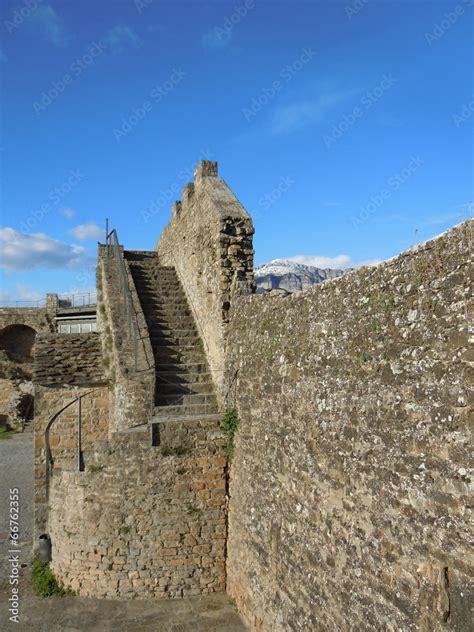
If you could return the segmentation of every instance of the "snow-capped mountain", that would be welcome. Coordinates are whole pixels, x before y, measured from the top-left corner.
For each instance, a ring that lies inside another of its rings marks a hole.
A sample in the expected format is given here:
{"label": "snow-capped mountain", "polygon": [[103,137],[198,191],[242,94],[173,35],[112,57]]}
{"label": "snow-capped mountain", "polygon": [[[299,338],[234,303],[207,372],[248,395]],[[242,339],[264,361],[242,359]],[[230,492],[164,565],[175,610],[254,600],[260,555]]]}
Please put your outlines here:
{"label": "snow-capped mountain", "polygon": [[261,293],[267,290],[278,288],[284,289],[290,292],[295,292],[302,291],[316,284],[326,280],[340,276],[344,274],[345,270],[333,269],[324,269],[297,263],[287,260],[283,260],[278,259],[265,264],[255,267],[254,273],[257,286],[257,293]]}

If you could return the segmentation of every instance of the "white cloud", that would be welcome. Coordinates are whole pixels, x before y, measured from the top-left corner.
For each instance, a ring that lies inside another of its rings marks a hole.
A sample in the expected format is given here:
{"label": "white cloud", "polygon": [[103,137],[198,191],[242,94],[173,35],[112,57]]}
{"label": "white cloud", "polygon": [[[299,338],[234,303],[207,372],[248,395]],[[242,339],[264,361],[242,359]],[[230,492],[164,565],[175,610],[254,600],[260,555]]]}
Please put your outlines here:
{"label": "white cloud", "polygon": [[66,209],[61,210],[61,214],[68,219],[72,219],[75,215],[76,213],[77,212],[70,208],[66,208]]}
{"label": "white cloud", "polygon": [[95,223],[88,223],[79,225],[73,228],[68,231],[71,235],[77,239],[82,240],[95,240],[103,236],[104,231]]}
{"label": "white cloud", "polygon": [[368,260],[357,263],[353,262],[350,256],[346,254],[341,254],[334,257],[321,256],[317,255],[299,255],[287,258],[288,261],[292,261],[301,264],[326,269],[341,269],[356,268],[364,266],[371,266],[379,264],[383,260],[377,259]]}
{"label": "white cloud", "polygon": [[287,134],[312,124],[318,123],[324,120],[329,111],[337,105],[354,95],[357,92],[353,90],[324,94],[320,96],[315,100],[301,102],[277,107],[273,113],[271,123],[271,133],[276,135],[283,134]]}
{"label": "white cloud", "polygon": [[288,260],[305,265],[321,268],[326,268],[341,269],[351,267],[351,259],[348,255],[342,254],[334,257],[321,256],[305,255],[300,255],[288,258]]}
{"label": "white cloud", "polygon": [[128,26],[119,25],[107,31],[103,38],[110,51],[114,54],[118,54],[124,51],[129,46],[136,48],[140,46],[142,42],[140,37]]}
{"label": "white cloud", "polygon": [[224,29],[220,27],[214,27],[203,35],[201,39],[201,43],[203,47],[208,49],[215,50],[219,50],[227,47],[231,42],[233,33],[231,29]]}
{"label": "white cloud", "polygon": [[71,268],[85,265],[90,258],[87,249],[79,245],[69,244],[55,239],[43,233],[22,233],[10,227],[0,228],[0,267],[8,271],[23,271],[38,268]]}
{"label": "white cloud", "polygon": [[46,296],[29,285],[18,283],[14,289],[4,290],[0,290],[0,302],[5,303],[16,301],[30,301],[35,302],[42,301]]}
{"label": "white cloud", "polygon": [[56,47],[64,47],[69,43],[70,39],[64,24],[62,20],[51,5],[39,5],[32,13],[29,19],[30,24],[35,28],[43,32],[46,38]]}

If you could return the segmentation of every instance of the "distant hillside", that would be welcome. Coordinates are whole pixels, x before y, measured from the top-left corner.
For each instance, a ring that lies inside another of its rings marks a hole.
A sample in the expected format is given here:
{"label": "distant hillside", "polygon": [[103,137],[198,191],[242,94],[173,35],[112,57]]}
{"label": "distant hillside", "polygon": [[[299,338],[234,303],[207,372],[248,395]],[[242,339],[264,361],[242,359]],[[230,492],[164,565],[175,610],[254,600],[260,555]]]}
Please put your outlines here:
{"label": "distant hillside", "polygon": [[279,288],[284,289],[290,292],[297,292],[302,291],[314,285],[323,281],[343,275],[345,271],[337,269],[323,269],[296,263],[288,260],[275,260],[268,263],[255,267],[255,278],[257,285],[257,293],[262,293],[267,290]]}

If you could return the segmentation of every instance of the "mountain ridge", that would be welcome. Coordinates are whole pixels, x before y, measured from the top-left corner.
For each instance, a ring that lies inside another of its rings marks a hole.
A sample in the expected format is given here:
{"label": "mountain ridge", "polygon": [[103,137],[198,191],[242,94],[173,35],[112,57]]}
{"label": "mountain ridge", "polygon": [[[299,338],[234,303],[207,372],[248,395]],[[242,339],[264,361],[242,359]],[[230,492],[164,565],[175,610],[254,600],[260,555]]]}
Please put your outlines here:
{"label": "mountain ridge", "polygon": [[285,259],[276,259],[266,263],[255,267],[254,272],[257,285],[257,293],[262,293],[274,289],[283,289],[289,292],[300,292],[326,280],[342,276],[347,270],[327,268],[320,268],[298,263]]}

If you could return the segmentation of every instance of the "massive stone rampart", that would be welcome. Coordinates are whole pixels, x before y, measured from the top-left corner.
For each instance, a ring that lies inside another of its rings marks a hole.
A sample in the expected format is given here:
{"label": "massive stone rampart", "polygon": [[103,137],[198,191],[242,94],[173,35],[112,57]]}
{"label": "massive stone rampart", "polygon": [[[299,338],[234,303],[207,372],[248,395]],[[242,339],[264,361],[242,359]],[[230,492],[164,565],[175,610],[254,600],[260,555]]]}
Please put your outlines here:
{"label": "massive stone rampart", "polygon": [[225,346],[229,310],[235,298],[254,291],[252,238],[253,232],[252,220],[225,182],[217,174],[217,162],[202,161],[196,170],[194,183],[186,184],[182,194],[182,200],[173,206],[172,217],[162,234],[157,245],[157,249],[161,264],[175,266],[205,345],[219,399],[222,403],[224,398],[223,381]]}
{"label": "massive stone rampart", "polygon": [[469,495],[472,490],[468,425],[469,384],[472,380],[472,358],[468,352],[468,311],[471,294],[469,270],[472,223],[466,223],[375,268],[367,267],[289,297],[254,296],[234,301],[230,331],[228,378],[240,419],[232,468],[228,553],[228,588],[254,630],[277,631],[335,630],[465,630],[472,624],[474,566],[470,542]]}

